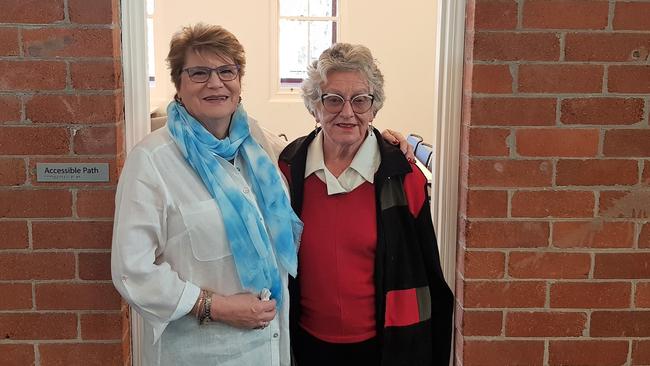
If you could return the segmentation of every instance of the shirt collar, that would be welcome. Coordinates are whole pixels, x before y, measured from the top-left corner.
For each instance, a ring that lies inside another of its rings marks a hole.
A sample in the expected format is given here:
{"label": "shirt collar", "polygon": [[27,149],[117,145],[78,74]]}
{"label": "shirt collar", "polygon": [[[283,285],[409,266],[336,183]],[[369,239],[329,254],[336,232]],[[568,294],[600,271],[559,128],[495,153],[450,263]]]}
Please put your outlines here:
{"label": "shirt collar", "polygon": [[332,175],[326,167],[324,163],[323,146],[323,132],[321,130],[308,147],[305,168],[304,178],[315,173],[322,181],[326,183],[328,190],[328,194],[333,194],[349,192],[362,184],[364,180],[374,184],[374,176],[381,162],[379,147],[377,142],[373,135],[369,135],[361,145],[349,167],[337,178]]}

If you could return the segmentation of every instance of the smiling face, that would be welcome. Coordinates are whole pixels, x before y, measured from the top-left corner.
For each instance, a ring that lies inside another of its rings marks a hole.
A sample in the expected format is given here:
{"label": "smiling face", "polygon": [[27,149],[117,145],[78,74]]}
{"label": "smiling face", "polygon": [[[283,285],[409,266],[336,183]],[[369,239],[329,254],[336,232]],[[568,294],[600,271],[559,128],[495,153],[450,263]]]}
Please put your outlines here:
{"label": "smiling face", "polygon": [[[180,87],[177,93],[187,111],[195,118],[205,125],[210,130],[228,128],[231,116],[235,111],[240,100],[241,90],[240,76],[231,81],[221,81],[214,71],[206,83],[197,83],[190,80],[187,72],[183,71],[181,75]],[[225,65],[235,64],[232,59],[220,57],[214,54],[204,52],[198,53],[192,50],[188,50],[185,59],[184,68],[200,66],[214,68]]]}
{"label": "smiling face", "polygon": [[[374,117],[372,108],[366,112],[361,114],[354,113],[349,102],[347,100],[339,113],[331,113],[326,110],[321,102],[316,103],[315,114],[316,121],[321,123],[324,135],[324,149],[332,148],[345,149],[349,149],[355,152],[360,147],[368,132],[368,126]],[[327,82],[321,85],[322,94],[326,94],[330,93],[337,94],[348,100],[360,94],[372,93],[368,83],[359,71],[333,71],[327,75]]]}

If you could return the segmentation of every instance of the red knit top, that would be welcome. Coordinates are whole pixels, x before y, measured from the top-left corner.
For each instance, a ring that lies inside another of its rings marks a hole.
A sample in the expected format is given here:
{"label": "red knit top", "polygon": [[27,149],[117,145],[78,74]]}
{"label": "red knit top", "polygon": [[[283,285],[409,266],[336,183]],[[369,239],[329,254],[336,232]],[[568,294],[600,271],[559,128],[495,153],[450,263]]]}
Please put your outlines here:
{"label": "red knit top", "polygon": [[305,179],[304,192],[304,199],[301,216],[304,226],[299,253],[298,277],[300,281],[301,327],[317,338],[331,343],[351,343],[364,341],[376,336],[375,321],[375,292],[373,278],[376,243],[377,239],[374,186],[367,181],[349,193],[328,196],[326,184],[314,174]]}

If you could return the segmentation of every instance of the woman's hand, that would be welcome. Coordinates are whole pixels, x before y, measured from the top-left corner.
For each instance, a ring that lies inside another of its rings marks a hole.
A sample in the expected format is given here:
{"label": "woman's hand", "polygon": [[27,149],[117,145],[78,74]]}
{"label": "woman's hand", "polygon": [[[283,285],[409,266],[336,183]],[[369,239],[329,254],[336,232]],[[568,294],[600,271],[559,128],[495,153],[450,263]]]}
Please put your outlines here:
{"label": "woman's hand", "polygon": [[234,327],[251,329],[262,328],[268,325],[269,322],[274,319],[276,312],[276,300],[263,301],[253,294],[247,293],[242,293],[229,296],[222,296],[214,294],[211,309],[212,320],[217,321],[221,321]]}
{"label": "woman's hand", "polygon": [[383,138],[388,142],[394,145],[399,145],[400,150],[404,153],[405,157],[411,162],[415,162],[415,155],[414,157],[413,147],[409,144],[404,136],[399,132],[388,129],[381,132]]}

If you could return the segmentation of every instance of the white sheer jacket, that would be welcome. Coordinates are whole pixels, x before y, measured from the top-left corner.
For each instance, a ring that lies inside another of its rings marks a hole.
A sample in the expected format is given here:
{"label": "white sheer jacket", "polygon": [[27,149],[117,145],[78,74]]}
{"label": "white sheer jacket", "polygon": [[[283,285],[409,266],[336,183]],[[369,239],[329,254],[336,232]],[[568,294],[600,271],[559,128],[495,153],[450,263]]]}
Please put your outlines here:
{"label": "white sheer jacket", "polygon": [[[201,288],[208,289],[222,295],[230,295],[244,291],[238,278],[218,205],[212,198],[199,177],[186,162],[170,135],[168,129],[164,127],[150,134],[129,153],[118,184],[112,246],[112,277],[114,285],[127,302],[144,318],[145,327],[141,348],[144,365],[266,365],[281,366],[290,365],[288,314],[288,301],[284,301],[270,325],[262,330],[248,330],[231,327],[219,321],[200,326],[190,312],[198,297]],[[251,118],[251,134],[275,163],[280,152],[287,143],[263,129]],[[239,155],[232,164],[222,159],[220,163],[234,180],[240,183],[243,192],[253,203],[256,199],[248,184],[248,173]],[[288,291],[284,285],[284,299],[288,299]],[[283,271],[284,282],[288,275]]]}

